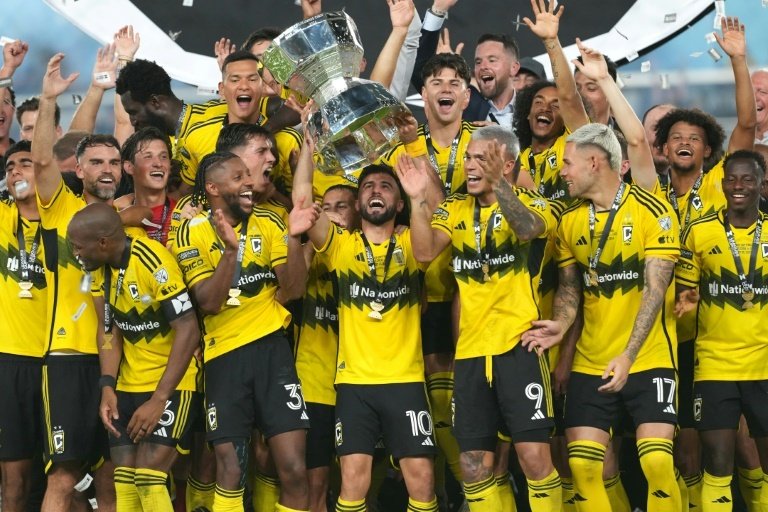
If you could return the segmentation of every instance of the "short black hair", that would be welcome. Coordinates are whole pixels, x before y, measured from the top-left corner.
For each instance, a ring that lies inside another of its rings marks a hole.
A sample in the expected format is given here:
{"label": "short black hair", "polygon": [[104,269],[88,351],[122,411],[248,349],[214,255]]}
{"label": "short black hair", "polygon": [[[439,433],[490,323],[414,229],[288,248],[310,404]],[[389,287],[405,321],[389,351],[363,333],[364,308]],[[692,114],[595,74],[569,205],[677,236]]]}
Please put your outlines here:
{"label": "short black hair", "polygon": [[281,34],[282,30],[276,27],[263,27],[251,33],[248,37],[242,44],[240,50],[250,51],[251,47],[256,43],[260,41],[269,40],[269,41],[273,40]]}
{"label": "short black hair", "polygon": [[195,178],[194,188],[192,194],[192,205],[201,205],[207,208],[208,203],[206,198],[205,189],[206,180],[209,173],[219,167],[225,162],[238,157],[234,154],[228,151],[217,151],[207,155],[200,161]]}
{"label": "short black hair", "polygon": [[[26,112],[34,112],[39,110],[39,97],[35,96],[27,99],[20,104],[16,111],[16,118],[20,126],[22,114]],[[61,113],[60,108],[56,102],[55,105],[55,115],[54,113],[55,126],[60,126],[60,121]]]}
{"label": "short black hair", "polygon": [[392,167],[386,165],[380,164],[371,164],[365,167],[364,167],[358,179],[359,186],[362,186],[364,182],[369,176],[377,174],[386,174],[392,176],[395,180],[395,181],[400,187],[399,181]]}
{"label": "short black hair", "polygon": [[[607,65],[608,71],[609,74],[614,81],[616,81],[617,75],[617,66],[615,62],[607,56],[603,54],[603,57]],[[579,63],[583,64],[583,59],[580,55],[577,59]],[[574,71],[574,74],[580,72],[577,66]]]}
{"label": "short black hair", "polygon": [[145,127],[135,132],[125,141],[121,150],[121,160],[135,163],[135,158],[136,154],[141,148],[143,143],[155,140],[159,140],[163,141],[167,149],[170,158],[173,152],[169,137],[161,132],[160,130],[154,127]]}
{"label": "short black hair", "polygon": [[5,153],[4,157],[3,170],[7,164],[9,157],[16,153],[23,152],[31,152],[31,141],[25,140],[21,140],[11,145]]}
{"label": "short black hair", "polygon": [[454,70],[460,78],[464,80],[468,86],[471,80],[469,68],[464,58],[457,54],[447,53],[439,53],[429,58],[424,64],[421,71],[422,82],[426,83],[427,79],[438,74],[443,69],[448,68]]}
{"label": "short black hair", "polygon": [[533,135],[528,118],[534,98],[539,91],[548,87],[556,87],[555,83],[544,80],[540,80],[519,91],[515,99],[513,119],[513,129],[519,140],[521,150],[522,150],[532,145]]}
{"label": "short black hair", "polygon": [[763,178],[766,173],[766,163],[763,155],[755,151],[745,150],[738,150],[726,156],[723,166],[724,170],[727,174],[727,172],[731,163],[737,161],[750,161],[754,162],[759,172],[759,178]]}
{"label": "short black hair", "polygon": [[227,67],[230,63],[249,60],[255,61],[258,65],[259,72],[261,69],[261,61],[253,54],[249,51],[245,50],[237,50],[226,57],[221,67],[222,75],[224,74]]}
{"label": "short black hair", "polygon": [[129,91],[132,99],[142,104],[147,103],[153,95],[161,95],[174,97],[171,87],[171,79],[167,72],[160,66],[154,62],[138,59],[128,63],[120,72],[116,81],[116,92],[119,96]]}
{"label": "short black hair", "polygon": [[505,34],[485,33],[478,38],[476,45],[479,45],[486,42],[498,42],[502,44],[505,50],[513,54],[515,59],[519,59],[519,47],[515,39]]}
{"label": "short black hair", "polygon": [[115,138],[115,137],[109,134],[89,134],[82,138],[78,143],[75,150],[76,159],[79,161],[86,149],[97,146],[102,146],[113,147],[120,151],[120,147],[119,143]]}
{"label": "short black hair", "polygon": [[705,144],[710,147],[711,151],[714,153],[721,151],[725,138],[725,132],[713,116],[698,109],[674,109],[663,116],[658,122],[656,126],[656,136],[655,145],[661,149],[667,141],[671,129],[677,122],[684,122],[691,125],[700,127],[704,130],[706,138]]}
{"label": "short black hair", "polygon": [[219,134],[215,149],[218,152],[231,152],[233,149],[247,145],[250,140],[255,137],[262,137],[271,140],[271,133],[265,128],[257,124],[243,123],[231,123],[223,127]]}
{"label": "short black hair", "polygon": [[336,184],[326,189],[323,195],[324,199],[325,195],[332,191],[340,190],[347,191],[353,194],[353,198],[357,198],[358,189],[352,185],[342,184]]}

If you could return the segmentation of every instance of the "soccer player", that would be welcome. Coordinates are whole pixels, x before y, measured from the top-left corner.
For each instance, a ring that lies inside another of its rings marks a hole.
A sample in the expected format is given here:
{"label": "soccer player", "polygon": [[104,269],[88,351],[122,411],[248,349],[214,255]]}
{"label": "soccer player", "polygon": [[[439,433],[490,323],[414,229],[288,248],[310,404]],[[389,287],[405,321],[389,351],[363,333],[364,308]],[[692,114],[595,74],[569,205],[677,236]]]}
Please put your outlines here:
{"label": "soccer player", "polygon": [[525,351],[520,344],[520,336],[538,317],[538,284],[546,237],[556,227],[548,202],[536,193],[511,186],[504,176],[512,171],[519,148],[513,133],[500,127],[488,126],[475,131],[465,154],[465,168],[468,194],[456,194],[447,198],[436,210],[430,208],[425,199],[428,185],[428,170],[423,166],[415,166],[406,157],[399,162],[398,173],[411,201],[411,221],[415,258],[428,262],[450,246],[453,271],[458,283],[461,307],[458,344],[456,349],[453,428],[461,450],[461,466],[466,497],[472,511],[494,511],[503,509],[493,471],[498,426],[502,421],[513,439],[520,464],[528,480],[528,496],[533,512],[559,510],[561,505],[561,483],[550,457],[549,438],[552,425],[552,406],[547,357]]}
{"label": "soccer player", "polygon": [[2,510],[21,512],[26,510],[34,456],[39,456],[39,443],[41,432],[41,373],[47,338],[46,317],[47,288],[44,269],[41,230],[35,192],[35,176],[29,141],[21,141],[11,146],[6,153],[5,171],[12,202],[0,202],[0,308],[3,312],[0,318],[0,384],[0,407],[4,413],[0,417],[0,471],[2,475]]}
{"label": "soccer player", "polygon": [[96,497],[100,510],[114,510],[114,493],[111,464],[98,465],[109,452],[106,433],[98,418],[100,394],[98,383],[100,373],[97,346],[97,314],[80,266],[66,241],[66,229],[73,215],[88,203],[99,202],[111,204],[121,175],[119,146],[111,135],[90,135],[81,140],[76,149],[76,174],[83,182],[83,196],[77,196],[65,185],[54,160],[52,148],[56,139],[54,117],[55,101],[77,77],[75,73],[65,78],[60,71],[64,54],[57,54],[50,59],[44,79],[32,145],[38,206],[40,215],[48,285],[47,324],[48,335],[42,385],[44,416],[44,458],[49,479],[42,509],[46,512],[71,510],[75,485],[82,481],[78,489],[88,486],[83,468],[95,468]]}
{"label": "soccer player", "polygon": [[305,201],[296,203],[290,217],[292,235],[307,231],[316,250],[327,259],[329,269],[334,272],[338,281],[339,343],[336,372],[335,444],[341,467],[341,490],[336,512],[362,512],[366,510],[365,498],[371,482],[372,461],[376,443],[382,435],[387,449],[398,462],[409,493],[408,511],[438,511],[434,488],[433,457],[435,453],[432,418],[424,386],[424,367],[419,326],[421,313],[421,275],[425,267],[416,261],[412,249],[413,237],[407,228],[398,233],[395,229],[395,217],[405,207],[395,175],[389,167],[371,164],[361,174],[357,205],[362,219],[361,229],[350,232],[332,224],[323,210]]}
{"label": "soccer player", "polygon": [[732,510],[733,502],[730,488],[739,417],[745,415],[751,435],[755,438],[762,468],[768,467],[768,422],[763,401],[768,357],[768,334],[762,312],[765,302],[768,268],[764,262],[768,254],[768,235],[762,231],[766,217],[758,208],[761,185],[766,169],[762,155],[741,149],[725,158],[722,186],[727,207],[704,216],[693,222],[684,230],[682,255],[676,270],[678,294],[677,314],[697,310],[697,335],[695,339],[695,355],[693,416],[701,439],[704,471],[701,499],[702,511]]}
{"label": "soccer player", "polygon": [[114,473],[117,507],[121,510],[148,510],[170,512],[174,509],[166,486],[169,471],[177,455],[177,447],[189,433],[190,417],[200,409],[200,396],[196,392],[197,365],[192,355],[198,345],[200,333],[194,309],[179,268],[173,257],[160,242],[148,238],[132,239],[126,235],[120,217],[112,206],[95,202],[77,212],[68,225],[67,238],[75,256],[82,264],[85,271],[94,273],[94,295],[103,310],[104,343],[100,346],[101,372],[99,383],[101,390],[100,417],[110,434],[111,458],[116,467]]}
{"label": "soccer player", "polygon": [[[620,410],[625,407],[634,420],[641,466],[648,481],[648,511],[681,510],[681,499],[673,465],[672,446],[676,420],[675,399],[675,354],[676,344],[673,315],[674,291],[671,286],[673,266],[679,255],[679,230],[676,217],[668,204],[636,186],[623,183],[620,178],[621,149],[612,129],[604,125],[590,124],[568,136],[561,175],[568,185],[570,196],[581,199],[563,212],[558,229],[558,249],[559,283],[553,305],[553,319],[536,321],[523,338],[526,347],[540,351],[559,342],[573,321],[583,299],[584,327],[577,343],[565,407],[566,436],[568,440],[569,461],[578,497],[577,510],[611,510],[602,480],[603,458]],[[631,330],[622,320],[627,314],[635,318]]]}
{"label": "soccer player", "polygon": [[299,238],[288,235],[285,225],[275,213],[253,206],[253,177],[246,165],[235,154],[222,152],[209,155],[201,163],[195,190],[197,198],[205,203],[209,211],[181,223],[173,250],[203,321],[204,345],[207,439],[215,449],[217,472],[213,509],[218,511],[243,510],[242,501],[252,427],[256,426],[267,440],[281,483],[281,495],[276,511],[308,510],[308,492],[304,458],[308,419],[286,331],[291,316],[281,304],[303,295],[306,269]]}

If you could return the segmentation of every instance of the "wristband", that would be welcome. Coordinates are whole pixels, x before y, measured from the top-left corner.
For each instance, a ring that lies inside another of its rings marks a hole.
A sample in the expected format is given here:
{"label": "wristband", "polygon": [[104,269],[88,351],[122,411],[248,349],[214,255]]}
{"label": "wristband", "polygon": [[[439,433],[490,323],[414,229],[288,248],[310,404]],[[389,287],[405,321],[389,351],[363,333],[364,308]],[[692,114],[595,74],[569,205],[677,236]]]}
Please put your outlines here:
{"label": "wristband", "polygon": [[13,84],[12,77],[7,77],[9,78],[0,78],[0,88],[10,88]]}
{"label": "wristband", "polygon": [[118,55],[118,60],[122,61],[131,62],[134,60],[133,58],[124,56]]}
{"label": "wristband", "polygon": [[110,375],[102,375],[99,379],[98,384],[99,382],[99,388],[102,389],[105,387],[110,387],[114,390],[116,387],[116,378]]}
{"label": "wristband", "polygon": [[429,12],[438,17],[443,18],[447,15],[447,11],[440,10],[433,7],[430,7],[428,10]]}

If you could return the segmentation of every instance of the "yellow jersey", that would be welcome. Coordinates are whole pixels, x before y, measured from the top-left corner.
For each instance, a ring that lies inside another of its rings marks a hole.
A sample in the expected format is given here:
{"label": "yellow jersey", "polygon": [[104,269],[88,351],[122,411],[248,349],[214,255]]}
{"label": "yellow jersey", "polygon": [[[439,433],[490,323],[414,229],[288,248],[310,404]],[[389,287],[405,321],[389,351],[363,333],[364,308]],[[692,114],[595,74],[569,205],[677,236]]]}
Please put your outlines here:
{"label": "yellow jersey", "polygon": [[[123,351],[117,383],[117,390],[129,392],[154,392],[165,370],[175,338],[175,332],[170,323],[194,310],[179,267],[173,257],[162,244],[146,237],[141,239],[128,239],[120,269],[109,268],[109,290],[105,289],[105,268],[100,269],[93,281],[100,283],[97,294],[109,301],[114,317],[114,325],[121,331],[123,339]],[[191,357],[186,371],[176,389],[182,391],[196,391],[197,361]]]}
{"label": "yellow jersey", "polygon": [[[633,321],[642,303],[646,258],[650,257],[676,261],[679,255],[679,223],[670,205],[637,186],[627,184],[597,266],[597,285],[586,286],[589,267],[589,258],[595,253],[610,212],[597,212],[593,239],[590,234],[588,201],[577,201],[563,212],[557,234],[557,257],[559,268],[575,264],[583,277],[584,325],[574,356],[573,371],[600,376],[610,361],[624,350],[631,334]],[[663,306],[631,368],[631,373],[657,368],[674,368],[676,364],[676,339],[674,308],[674,287],[671,283],[665,295]]]}
{"label": "yellow jersey", "polygon": [[[335,274],[338,282],[339,346],[336,373],[336,384],[376,384],[424,382],[424,367],[421,344],[420,322],[421,312],[421,282],[424,265],[418,263],[413,256],[409,228],[398,234],[394,233],[388,242],[379,244],[369,243],[370,253],[374,261],[375,275],[371,272],[368,260],[369,253],[360,230],[350,232],[331,224],[325,246],[316,249],[321,253],[326,253],[329,267]],[[380,310],[380,320],[370,316],[374,309]]]}
{"label": "yellow jersey", "polygon": [[[218,314],[203,316],[204,359],[208,361],[254,341],[289,325],[291,317],[288,311],[276,300],[277,280],[274,268],[287,260],[287,229],[281,218],[270,211],[255,207],[248,220],[245,247],[238,286],[241,291],[239,296],[240,306],[224,305]],[[221,259],[223,244],[219,239],[207,214],[203,213],[191,219],[183,220],[177,232],[176,241],[172,249],[187,285],[190,289],[203,280],[211,277]],[[234,229],[239,235],[242,224],[238,224]]]}
{"label": "yellow jersey", "polygon": [[682,254],[676,268],[677,283],[699,290],[700,298],[696,314],[697,328],[695,347],[694,381],[713,380],[742,381],[768,379],[768,323],[764,320],[768,307],[768,216],[760,212],[762,231],[759,241],[755,240],[756,223],[748,228],[731,227],[743,270],[749,272],[751,253],[754,247],[757,255],[754,276],[751,282],[755,296],[751,301],[755,306],[744,310],[743,288],[725,231],[723,209],[695,220],[684,230]]}
{"label": "yellow jersey", "polygon": [[[554,296],[558,285],[558,269],[555,255],[556,249],[557,230],[553,229],[548,236],[543,259],[542,270],[539,281],[539,307],[542,318],[547,319],[552,318]],[[566,207],[565,202],[555,200],[550,202],[550,206],[556,225],[559,224],[562,214]],[[550,368],[554,370],[559,358],[560,345],[555,345],[548,350]]]}
{"label": "yellow jersey", "polygon": [[472,195],[455,194],[447,198],[433,214],[432,227],[445,233],[451,240],[451,266],[458,285],[461,304],[459,336],[456,348],[456,359],[463,359],[504,354],[519,344],[522,333],[531,328],[531,322],[541,318],[539,307],[539,283],[547,238],[556,226],[549,202],[535,192],[515,187],[515,192],[528,209],[543,220],[545,231],[539,238],[531,242],[521,242],[502,214],[497,202],[487,206],[480,206]]}
{"label": "yellow jersey", "polygon": [[306,291],[302,304],[301,330],[296,347],[296,368],[301,381],[304,398],[307,402],[334,405],[336,395],[334,385],[335,376],[339,326],[335,287],[335,275],[329,268],[327,253],[316,253],[309,268]]}
{"label": "yellow jersey", "polygon": [[[43,260],[42,234],[39,221],[28,220],[20,216],[16,203],[0,203],[0,309],[3,313],[0,317],[0,353],[41,358],[47,349],[48,329],[46,324],[47,290],[46,275]],[[19,298],[20,289],[19,283],[22,279],[20,254],[17,233],[20,221],[28,266],[28,282],[32,282],[31,298]]]}
{"label": "yellow jersey", "polygon": [[44,204],[37,198],[41,220],[48,291],[47,310],[48,352],[64,351],[94,355],[98,353],[96,339],[97,317],[89,289],[82,290],[81,284],[83,277],[81,266],[76,260],[66,239],[67,228],[72,217],[86,205],[85,199],[73,193],[61,180],[50,202]]}
{"label": "yellow jersey", "polygon": [[570,131],[566,129],[562,135],[556,139],[550,147],[540,153],[532,154],[532,148],[528,147],[521,152],[519,157],[520,163],[520,171],[528,173],[533,180],[539,194],[550,200],[570,200],[567,185],[560,175],[562,167],[566,141]]}

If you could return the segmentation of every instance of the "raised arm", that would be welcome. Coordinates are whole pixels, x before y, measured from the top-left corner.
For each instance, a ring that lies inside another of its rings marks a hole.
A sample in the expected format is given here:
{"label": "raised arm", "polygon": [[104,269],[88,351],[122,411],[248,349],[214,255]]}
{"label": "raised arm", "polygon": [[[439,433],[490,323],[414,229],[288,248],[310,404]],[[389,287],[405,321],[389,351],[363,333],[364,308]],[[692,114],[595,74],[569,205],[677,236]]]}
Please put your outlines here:
{"label": "raised arm", "polygon": [[322,0],[301,0],[301,7],[302,11],[303,19],[307,19],[320,14],[322,11]]}
{"label": "raised arm", "polygon": [[12,77],[18,68],[22,65],[29,48],[28,44],[22,40],[17,40],[4,45],[3,50],[3,64],[0,70],[0,79],[7,79]]}
{"label": "raised arm", "polygon": [[370,80],[379,82],[386,87],[390,87],[401,49],[408,33],[408,29],[415,14],[415,9],[412,0],[387,0],[389,8],[392,26],[392,30],[379,55],[370,76]]}
{"label": "raised arm", "polygon": [[294,205],[307,207],[313,202],[313,185],[314,163],[313,157],[314,147],[314,141],[307,128],[308,122],[307,120],[313,104],[311,99],[304,108],[302,112],[302,122],[305,131],[300,152],[298,158],[293,174],[293,181],[291,193],[291,200]]}
{"label": "raised arm", "polygon": [[550,0],[548,9],[545,4],[546,0],[530,0],[535,16],[535,23],[526,17],[522,20],[543,43],[550,60],[554,79],[557,87],[560,112],[567,128],[572,131],[588,123],[589,119],[577,90],[575,80],[558,37],[559,22],[564,10],[564,5],[559,5],[555,12],[555,1]]}
{"label": "raised arm", "polygon": [[407,35],[397,58],[397,61],[389,89],[390,93],[396,98],[401,101],[405,101],[410,85],[410,80],[414,70],[421,32],[422,23],[417,11],[414,9],[414,16],[407,30]]}
{"label": "raised arm", "polygon": [[[132,25],[127,25],[118,30],[114,36],[114,41],[118,62],[117,73],[129,62],[133,61],[140,46],[140,34],[134,31]],[[115,121],[114,134],[121,146],[135,131],[128,115],[123,106],[120,96],[116,94],[114,97],[114,117]]]}
{"label": "raised arm", "polygon": [[645,281],[640,308],[637,314],[629,340],[624,351],[610,362],[603,375],[603,379],[608,379],[612,372],[614,374],[607,383],[597,388],[602,392],[619,392],[626,383],[629,371],[645,341],[663,305],[665,295],[672,279],[675,262],[659,258],[651,258],[646,259],[644,274]]}
{"label": "raised arm", "polygon": [[85,97],[78,107],[70,124],[69,131],[83,131],[89,133],[94,133],[97,116],[105,91],[115,87],[118,61],[115,51],[115,45],[113,43],[98,49],[90,85]]}
{"label": "raised arm", "polygon": [[605,95],[615,119],[626,139],[628,146],[627,151],[632,173],[632,180],[646,190],[652,190],[658,180],[653,161],[653,156],[642,124],[615,82],[610,75],[603,55],[597,51],[583,45],[578,38],[576,41],[583,60],[583,64],[577,60],[573,61],[574,65],[586,76],[596,81]]}
{"label": "raised arm", "polygon": [[746,58],[746,42],[745,27],[737,17],[724,17],[721,22],[722,37],[715,32],[715,37],[721,47],[730,58],[735,82],[735,97],[737,116],[737,122],[729,141],[728,149],[729,153],[742,149],[750,150],[754,149],[755,128],[757,123],[755,99]]}
{"label": "raised arm", "polygon": [[410,230],[411,242],[416,260],[420,262],[431,262],[449,245],[450,239],[445,233],[431,227],[432,214],[436,209],[430,205],[428,190],[430,186],[430,180],[429,173],[433,172],[420,160],[415,160],[407,155],[400,155],[395,168],[400,182],[410,201]]}
{"label": "raised arm", "polygon": [[56,140],[55,123],[55,107],[57,97],[68,89],[71,84],[80,74],[75,72],[64,78],[61,72],[61,65],[64,58],[64,53],[58,53],[49,60],[43,82],[39,104],[38,117],[32,140],[32,155],[35,165],[36,189],[38,197],[43,204],[47,204],[52,198],[62,178],[53,156],[53,146]]}
{"label": "raised arm", "polygon": [[274,268],[275,273],[279,284],[279,289],[277,293],[277,300],[282,304],[301,298],[305,294],[308,268],[305,258],[300,236],[288,234],[287,243],[287,260],[285,264],[279,265]]}
{"label": "raised arm", "polygon": [[434,0],[431,8],[425,13],[413,72],[411,78],[411,83],[416,91],[420,92],[424,84],[421,75],[421,69],[426,61],[435,54],[439,44],[441,29],[450,9],[456,4],[458,0]]}

